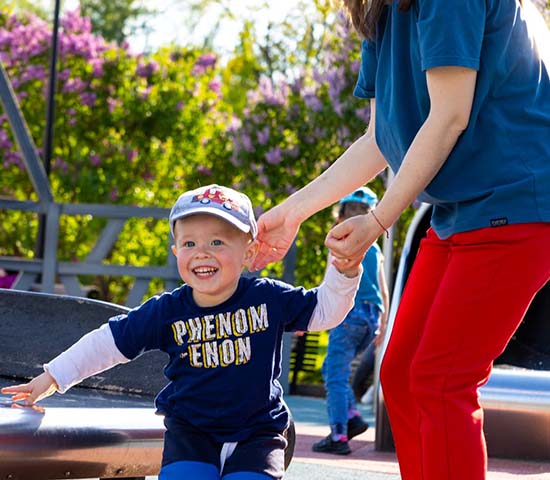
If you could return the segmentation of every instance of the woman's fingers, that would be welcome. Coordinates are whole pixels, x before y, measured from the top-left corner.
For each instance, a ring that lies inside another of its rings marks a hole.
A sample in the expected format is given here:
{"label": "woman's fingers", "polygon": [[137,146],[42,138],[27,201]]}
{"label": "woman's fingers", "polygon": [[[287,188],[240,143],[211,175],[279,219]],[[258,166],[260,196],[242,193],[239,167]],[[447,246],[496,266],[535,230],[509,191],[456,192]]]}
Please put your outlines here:
{"label": "woman's fingers", "polygon": [[285,252],[275,247],[273,247],[266,243],[260,243],[256,256],[251,266],[252,271],[260,270],[270,263],[275,262],[283,258]]}
{"label": "woman's fingers", "polygon": [[359,215],[346,220],[333,227],[328,233],[325,240],[325,244],[337,258],[343,259],[348,258],[353,262],[358,259],[362,259],[365,253],[376,239],[365,225],[365,215]]}
{"label": "woman's fingers", "polygon": [[339,260],[356,257],[361,250],[360,245],[357,245],[352,236],[354,232],[353,225],[343,222],[330,230],[325,240],[325,245],[332,253],[337,260]]}

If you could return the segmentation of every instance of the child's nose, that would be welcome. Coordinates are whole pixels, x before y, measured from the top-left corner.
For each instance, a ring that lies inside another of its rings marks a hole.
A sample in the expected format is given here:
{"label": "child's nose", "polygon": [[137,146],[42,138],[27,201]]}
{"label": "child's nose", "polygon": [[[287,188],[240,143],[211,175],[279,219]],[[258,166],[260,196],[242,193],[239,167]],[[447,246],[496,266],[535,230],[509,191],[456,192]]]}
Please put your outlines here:
{"label": "child's nose", "polygon": [[196,256],[200,258],[204,258],[210,256],[210,250],[208,245],[201,245],[196,251]]}

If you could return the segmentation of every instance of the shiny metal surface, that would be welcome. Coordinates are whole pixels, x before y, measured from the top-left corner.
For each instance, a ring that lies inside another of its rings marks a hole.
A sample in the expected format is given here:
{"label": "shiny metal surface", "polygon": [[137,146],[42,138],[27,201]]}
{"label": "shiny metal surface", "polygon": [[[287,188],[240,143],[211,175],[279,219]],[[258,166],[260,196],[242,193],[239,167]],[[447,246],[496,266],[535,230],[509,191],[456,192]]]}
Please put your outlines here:
{"label": "shiny metal surface", "polygon": [[484,409],[484,429],[489,455],[494,457],[550,460],[550,373],[546,371],[534,371],[526,369],[515,369],[495,367],[488,383],[480,389],[480,401]]}
{"label": "shiny metal surface", "polygon": [[94,408],[22,407],[3,404],[0,408],[0,479],[23,480],[77,478],[133,477],[158,474],[162,452],[164,426],[161,417],[155,415],[153,408]]}

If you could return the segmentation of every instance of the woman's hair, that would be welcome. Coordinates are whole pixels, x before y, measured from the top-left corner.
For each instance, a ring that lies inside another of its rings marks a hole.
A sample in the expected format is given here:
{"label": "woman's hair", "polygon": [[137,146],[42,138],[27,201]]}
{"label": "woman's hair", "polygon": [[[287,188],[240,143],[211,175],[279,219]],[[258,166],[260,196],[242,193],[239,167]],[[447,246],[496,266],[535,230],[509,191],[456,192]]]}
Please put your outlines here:
{"label": "woman's hair", "polygon": [[[343,6],[350,18],[354,27],[359,34],[370,40],[374,39],[377,24],[384,6],[390,2],[387,0],[342,0]],[[403,11],[407,11],[415,0],[399,0],[399,9]]]}
{"label": "woman's hair", "polygon": [[[360,35],[370,40],[374,39],[376,30],[376,26],[380,18],[384,6],[392,1],[390,0],[341,0],[344,8],[347,12],[351,20],[354,27]],[[414,0],[399,0],[399,9],[402,11],[408,11]],[[519,0],[521,6],[524,0]]]}

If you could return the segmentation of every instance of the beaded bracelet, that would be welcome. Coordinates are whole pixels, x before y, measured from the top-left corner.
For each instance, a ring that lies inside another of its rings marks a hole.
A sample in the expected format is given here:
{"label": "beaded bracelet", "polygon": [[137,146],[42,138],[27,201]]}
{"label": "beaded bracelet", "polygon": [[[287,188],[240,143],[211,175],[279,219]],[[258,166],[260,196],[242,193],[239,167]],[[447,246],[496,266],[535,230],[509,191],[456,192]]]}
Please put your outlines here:
{"label": "beaded bracelet", "polygon": [[371,210],[370,212],[375,220],[385,233],[386,234],[386,238],[389,238],[389,233],[387,228],[385,228],[381,222],[377,217],[374,212],[374,210]]}

